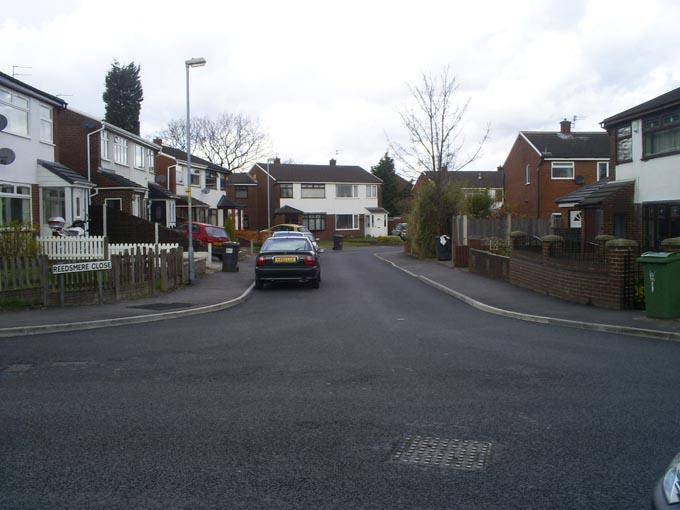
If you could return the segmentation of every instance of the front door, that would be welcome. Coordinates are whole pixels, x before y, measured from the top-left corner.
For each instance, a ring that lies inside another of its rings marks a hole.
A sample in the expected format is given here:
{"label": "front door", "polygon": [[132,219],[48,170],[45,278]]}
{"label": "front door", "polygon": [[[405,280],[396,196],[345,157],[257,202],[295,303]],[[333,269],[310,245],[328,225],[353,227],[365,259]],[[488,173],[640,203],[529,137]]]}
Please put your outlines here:
{"label": "front door", "polygon": [[167,226],[167,218],[166,203],[163,199],[163,201],[152,201],[151,210],[151,221],[156,222],[164,226]]}

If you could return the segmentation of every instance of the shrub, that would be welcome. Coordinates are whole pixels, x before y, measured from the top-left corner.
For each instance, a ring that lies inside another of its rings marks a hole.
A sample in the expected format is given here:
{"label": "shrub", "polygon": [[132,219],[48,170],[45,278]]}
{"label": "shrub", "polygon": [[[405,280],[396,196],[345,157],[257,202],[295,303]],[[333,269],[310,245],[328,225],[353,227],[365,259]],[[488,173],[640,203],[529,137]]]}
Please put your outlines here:
{"label": "shrub", "polygon": [[489,218],[491,215],[494,202],[493,198],[489,194],[486,189],[469,195],[466,199],[466,213],[474,218]]}
{"label": "shrub", "polygon": [[16,222],[0,228],[0,257],[24,256],[33,257],[39,253],[39,245],[36,239],[38,232],[32,225]]}
{"label": "shrub", "polygon": [[235,225],[232,217],[231,216],[227,216],[224,221],[224,228],[227,233],[232,241],[237,241]]}

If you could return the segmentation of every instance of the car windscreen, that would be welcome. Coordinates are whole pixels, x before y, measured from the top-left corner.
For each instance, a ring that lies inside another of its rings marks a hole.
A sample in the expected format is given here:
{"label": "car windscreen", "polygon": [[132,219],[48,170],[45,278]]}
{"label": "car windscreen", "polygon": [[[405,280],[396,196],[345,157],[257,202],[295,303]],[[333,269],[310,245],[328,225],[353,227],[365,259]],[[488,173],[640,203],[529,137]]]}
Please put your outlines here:
{"label": "car windscreen", "polygon": [[272,237],[285,237],[289,236],[296,237],[302,237],[305,235],[301,232],[287,231],[275,231],[277,232],[273,232]]}
{"label": "car windscreen", "polygon": [[273,237],[266,240],[262,247],[260,253],[278,251],[312,251],[312,247],[307,239],[303,237],[298,238],[286,237]]}
{"label": "car windscreen", "polygon": [[209,236],[213,237],[228,238],[228,235],[224,229],[220,227],[212,226],[206,226],[206,234]]}

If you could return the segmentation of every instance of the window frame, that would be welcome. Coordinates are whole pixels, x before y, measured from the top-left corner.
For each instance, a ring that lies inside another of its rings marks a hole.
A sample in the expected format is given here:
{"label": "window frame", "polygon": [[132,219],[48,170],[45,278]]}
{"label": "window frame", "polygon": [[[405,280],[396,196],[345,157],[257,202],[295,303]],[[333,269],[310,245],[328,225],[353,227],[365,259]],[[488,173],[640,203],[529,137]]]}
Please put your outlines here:
{"label": "window frame", "polygon": [[366,187],[366,198],[377,198],[377,185],[375,184],[367,184]]}
{"label": "window frame", "polygon": [[[596,176],[598,181],[609,178],[609,161],[597,161],[596,164],[596,172],[597,172]],[[604,165],[602,164],[606,165],[606,169],[604,177],[602,176],[601,175],[600,165]]]}
{"label": "window frame", "polygon": [[[200,169],[198,169],[193,167],[189,169],[189,176],[188,185],[194,187],[201,187]],[[197,177],[197,181],[195,184],[194,181],[194,177]]]}
{"label": "window frame", "polygon": [[[6,115],[8,121],[8,125],[2,132],[26,138],[30,138],[30,101],[28,97],[17,93],[13,90],[5,87],[0,87],[0,92],[4,92],[9,96],[9,100],[3,99],[1,94],[0,97],[0,105],[14,110],[20,112],[25,118],[25,132],[19,132],[12,129],[12,125],[11,118]],[[15,103],[15,98],[25,102],[25,106],[21,105]]]}
{"label": "window frame", "polygon": [[100,156],[102,160],[110,161],[109,133],[105,130],[101,132],[100,145]]}
{"label": "window frame", "polygon": [[294,198],[294,187],[293,183],[283,183],[279,184],[280,198]]}
{"label": "window frame", "polygon": [[[26,220],[23,216],[21,220],[10,218],[10,222],[19,221],[23,224],[24,223],[33,224],[33,211],[32,207],[33,203],[33,199],[31,191],[31,186],[26,184],[18,184],[2,181],[1,185],[8,188],[11,187],[12,191],[3,191],[0,187],[0,199],[27,201],[28,202],[27,207],[22,202],[22,213],[27,210],[28,216]],[[2,207],[0,207],[0,227],[4,227],[3,220],[3,216]],[[19,193],[17,188],[27,188],[28,193]],[[10,206],[10,212],[12,209],[10,204]]]}
{"label": "window frame", "polygon": [[211,170],[205,170],[205,187],[208,189],[217,190],[217,184],[219,179],[218,172]]}
{"label": "window frame", "polygon": [[234,186],[234,198],[239,199],[247,199],[248,197],[248,186],[244,186],[240,185],[242,186]]}
{"label": "window frame", "polygon": [[[632,124],[630,123],[626,125],[615,128],[616,148],[616,160],[617,164],[633,162],[632,147]],[[630,153],[630,157],[626,159],[620,158],[620,151],[619,146],[621,142],[628,140],[630,145],[629,148]],[[627,130],[629,134],[622,135],[621,132],[623,130]]]}
{"label": "window frame", "polygon": [[[678,139],[680,139],[680,110],[672,110],[650,117],[646,117],[641,120],[642,132],[642,160],[650,159],[672,155],[680,153],[680,143],[673,149],[662,152],[647,153],[648,140],[655,135],[674,131],[678,132]],[[657,122],[655,126],[647,126],[653,122]]]}
{"label": "window frame", "polygon": [[[339,231],[360,230],[360,224],[359,215],[355,214],[335,214],[335,230]],[[338,219],[341,217],[348,217],[348,216],[352,218],[352,226],[349,228],[342,228],[338,227]]]}
{"label": "window frame", "polygon": [[[354,184],[340,183],[335,183],[335,194],[336,198],[358,198],[358,185]],[[349,194],[341,194],[340,189],[347,190],[348,187]]]}
{"label": "window frame", "polygon": [[[575,177],[575,165],[573,161],[551,161],[551,180],[573,180]],[[556,166],[564,168],[570,167],[571,171],[571,176],[565,177],[555,177],[555,170]]]}
{"label": "window frame", "polygon": [[113,139],[114,147],[114,163],[125,166],[129,166],[128,145],[128,140],[123,137],[118,135],[114,135],[114,141]]}
{"label": "window frame", "polygon": [[530,164],[526,164],[525,167],[525,185],[530,185],[531,183],[531,168]]}
{"label": "window frame", "polygon": [[[68,220],[66,216],[66,195],[64,187],[52,186],[48,187],[42,187],[41,190],[42,211],[46,223],[50,217],[60,216]],[[48,201],[51,198],[47,196],[53,191],[57,191],[60,195],[56,197],[59,202],[59,205],[61,209],[56,215],[51,211],[53,203],[50,203],[48,208]]]}
{"label": "window frame", "polygon": [[[53,144],[54,142],[53,119],[53,109],[46,105],[39,103],[40,121],[40,141],[44,143]],[[46,125],[49,127],[49,139],[43,138],[43,126]],[[43,116],[43,112],[48,112],[48,117]]]}
{"label": "window frame", "polygon": [[[145,149],[142,145],[138,144],[134,144],[134,168],[144,170],[145,168],[144,164],[145,164]],[[138,158],[139,155],[139,160]]]}
{"label": "window frame", "polygon": [[302,218],[302,224],[306,227],[312,232],[326,231],[327,221],[327,217],[326,213],[312,213],[310,214],[304,214]]}
{"label": "window frame", "polygon": [[[326,199],[325,187],[325,183],[301,183],[301,199]],[[319,189],[323,191],[323,196],[305,196],[305,190],[317,190]]]}

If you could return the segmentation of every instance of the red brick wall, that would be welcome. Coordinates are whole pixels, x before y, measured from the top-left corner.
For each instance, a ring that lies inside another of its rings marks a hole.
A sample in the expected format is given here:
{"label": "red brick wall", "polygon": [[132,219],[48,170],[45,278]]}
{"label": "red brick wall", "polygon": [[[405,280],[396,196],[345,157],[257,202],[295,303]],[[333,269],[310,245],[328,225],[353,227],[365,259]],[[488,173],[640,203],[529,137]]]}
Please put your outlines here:
{"label": "red brick wall", "polygon": [[[103,205],[106,198],[118,198],[122,199],[122,212],[131,215],[132,213],[132,196],[136,193],[131,190],[119,190],[102,188],[99,192],[91,198],[91,206],[99,206]],[[143,197],[143,193],[138,195]]]}
{"label": "red brick wall", "polygon": [[[225,195],[236,204],[243,206],[243,214],[248,217],[248,225],[247,230],[260,230],[267,227],[258,228],[258,224],[256,220],[258,216],[258,203],[259,193],[258,186],[243,186],[243,188],[247,189],[248,198],[236,198],[236,185],[230,183],[226,186]],[[266,217],[266,208],[265,210],[265,219]],[[266,193],[265,195],[265,202],[266,200]]]}
{"label": "red brick wall", "polygon": [[[508,211],[521,216],[540,217],[538,209],[538,197],[537,169],[540,162],[540,157],[536,152],[522,137],[518,136],[507,157],[503,167],[505,175],[505,205]],[[526,185],[526,176],[525,171],[527,163],[530,167],[530,184]]]}
{"label": "red brick wall", "polygon": [[[87,134],[102,127],[100,123],[66,108],[65,110],[55,110],[55,157],[57,161],[78,172],[87,177]],[[100,132],[90,136],[91,172],[95,173],[100,166]]]}
{"label": "red brick wall", "polygon": [[[155,176],[161,176],[162,178],[155,181],[173,193],[176,193],[176,163],[175,159],[163,154],[159,153],[155,159]],[[169,184],[166,181],[169,173]],[[170,169],[168,173],[168,168]]]}
{"label": "red brick wall", "polygon": [[36,227],[40,227],[40,199],[39,186],[36,184],[31,184],[31,197],[32,219],[32,224]]}

